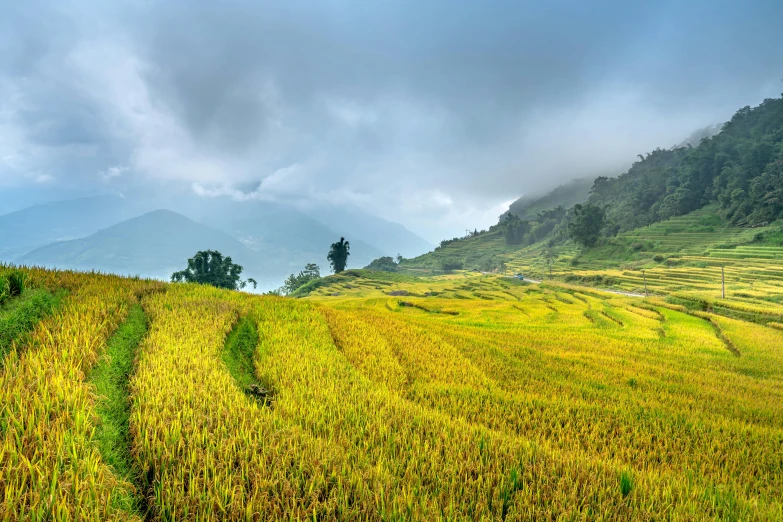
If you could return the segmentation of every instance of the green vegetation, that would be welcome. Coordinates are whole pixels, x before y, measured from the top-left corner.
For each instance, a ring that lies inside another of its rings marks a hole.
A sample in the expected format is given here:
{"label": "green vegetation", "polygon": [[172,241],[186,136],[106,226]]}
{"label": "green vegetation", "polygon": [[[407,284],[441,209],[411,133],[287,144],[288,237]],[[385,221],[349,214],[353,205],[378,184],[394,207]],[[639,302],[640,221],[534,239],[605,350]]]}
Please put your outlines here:
{"label": "green vegetation", "polygon": [[308,263],[303,270],[296,275],[292,274],[286,279],[282,288],[281,289],[281,293],[290,294],[294,292],[303,286],[310,282],[320,278],[320,268],[314,263]]}
{"label": "green vegetation", "polygon": [[26,275],[22,272],[18,270],[14,270],[4,274],[0,274],[0,305],[12,297],[17,297],[21,294],[25,287]]}
{"label": "green vegetation", "polygon": [[350,243],[342,236],[339,241],[331,245],[327,258],[329,261],[334,273],[337,274],[345,270],[347,263],[348,256],[350,255]]}
{"label": "green vegetation", "polygon": [[14,343],[22,343],[25,333],[30,331],[47,315],[53,312],[64,296],[64,292],[52,293],[44,289],[28,289],[16,297],[7,299],[0,307],[0,360],[11,350]]}
{"label": "green vegetation", "polygon": [[569,237],[585,247],[589,248],[595,245],[598,241],[601,235],[605,220],[605,212],[604,208],[591,204],[582,205],[578,204],[573,207],[573,216],[571,220],[568,224],[568,229]]}
{"label": "green vegetation", "polygon": [[259,339],[254,321],[242,316],[226,339],[225,348],[223,352],[223,359],[230,373],[240,388],[247,393],[252,393],[258,383],[255,374],[254,358]]}
{"label": "green vegetation", "polygon": [[524,220],[534,220],[541,212],[559,207],[569,208],[578,203],[583,203],[587,201],[593,182],[593,178],[588,177],[574,180],[562,185],[543,195],[535,194],[528,196],[524,196],[513,202],[509,207],[508,213],[519,217]]}
{"label": "green vegetation", "polygon": [[188,259],[188,267],[184,270],[173,273],[171,277],[172,282],[183,282],[205,284],[221,288],[236,290],[242,289],[250,282],[255,289],[257,284],[255,280],[249,277],[247,281],[239,280],[243,267],[233,262],[231,257],[224,257],[220,252],[209,250],[207,251],[200,251],[192,258]]}
{"label": "green vegetation", "polygon": [[627,231],[673,217],[687,214],[712,202],[717,203],[719,216],[731,224],[766,224],[783,217],[783,98],[766,99],[756,108],[745,107],[739,110],[717,135],[705,139],[696,147],[685,146],[669,150],[658,149],[640,158],[626,173],[616,178],[598,177],[593,185],[589,202],[608,206],[607,220],[620,230]]}
{"label": "green vegetation", "polygon": [[[373,270],[391,272],[396,271],[398,267],[397,264],[393,258],[389,256],[384,256],[386,257],[381,257],[374,260],[368,265],[364,269]],[[397,257],[401,259],[401,255]]]}
{"label": "green vegetation", "polygon": [[[147,331],[147,319],[140,305],[136,304],[129,311],[127,319],[108,340],[104,354],[90,374],[90,381],[95,387],[97,397],[96,410],[101,422],[96,426],[95,436],[101,455],[105,462],[110,465],[121,479],[139,485],[141,480],[133,466],[132,445],[129,429],[129,421],[131,406],[128,387],[130,376],[133,371],[137,348]],[[141,513],[146,510],[144,495],[132,494],[128,490],[114,497],[114,507],[127,512]]]}

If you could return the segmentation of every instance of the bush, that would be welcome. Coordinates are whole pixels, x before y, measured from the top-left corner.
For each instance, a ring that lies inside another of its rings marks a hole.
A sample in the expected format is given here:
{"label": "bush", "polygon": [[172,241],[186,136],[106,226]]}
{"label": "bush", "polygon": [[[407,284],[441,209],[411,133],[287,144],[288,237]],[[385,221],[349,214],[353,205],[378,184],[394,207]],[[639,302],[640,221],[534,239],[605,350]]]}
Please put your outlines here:
{"label": "bush", "polygon": [[653,259],[655,262],[660,263],[664,261],[665,259],[664,255],[658,254],[654,256]]}
{"label": "bush", "polygon": [[464,264],[461,260],[455,260],[451,259],[451,260],[448,259],[441,262],[441,267],[443,271],[448,272],[455,270],[459,270],[463,268]]}
{"label": "bush", "polygon": [[386,256],[385,257],[381,257],[374,260],[368,265],[364,269],[379,271],[393,272],[397,271],[398,266],[392,257]]}

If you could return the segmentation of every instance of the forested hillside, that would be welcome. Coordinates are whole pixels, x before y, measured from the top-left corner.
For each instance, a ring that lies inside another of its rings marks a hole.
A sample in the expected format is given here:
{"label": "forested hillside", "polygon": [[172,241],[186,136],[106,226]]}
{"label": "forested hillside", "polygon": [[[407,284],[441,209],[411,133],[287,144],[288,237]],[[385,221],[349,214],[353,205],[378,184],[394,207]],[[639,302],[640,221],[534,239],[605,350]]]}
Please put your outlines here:
{"label": "forested hillside", "polygon": [[745,107],[739,110],[717,135],[703,140],[698,146],[656,150],[643,156],[624,174],[616,178],[599,177],[594,181],[589,202],[606,207],[607,231],[629,230],[688,213],[713,202],[719,203],[718,215],[732,224],[763,224],[783,217],[783,98],[766,100],[756,108]]}
{"label": "forested hillside", "polygon": [[569,208],[578,203],[584,202],[588,199],[594,179],[589,177],[574,180],[559,186],[547,194],[539,195],[524,196],[513,202],[509,207],[508,213],[515,215],[522,219],[534,219],[540,212],[552,209],[562,205],[565,208]]}

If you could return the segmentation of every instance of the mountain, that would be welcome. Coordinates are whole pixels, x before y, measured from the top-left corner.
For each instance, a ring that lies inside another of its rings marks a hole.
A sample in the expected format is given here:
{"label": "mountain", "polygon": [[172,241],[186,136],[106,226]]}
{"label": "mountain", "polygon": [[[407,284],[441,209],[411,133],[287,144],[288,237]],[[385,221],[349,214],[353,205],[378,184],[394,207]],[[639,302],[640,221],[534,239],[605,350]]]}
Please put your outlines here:
{"label": "mountain", "polygon": [[363,266],[383,255],[379,249],[358,237],[349,233],[331,228],[290,206],[276,203],[253,200],[249,201],[237,201],[225,198],[206,200],[202,199],[199,204],[182,211],[198,221],[226,232],[238,239],[249,249],[275,259],[285,267],[286,275],[300,271],[305,264],[315,262],[325,272],[329,266],[326,258],[331,244],[343,236],[351,242],[351,254],[348,261],[348,267],[358,267]]}
{"label": "mountain", "polygon": [[571,181],[558,187],[547,193],[543,194],[526,195],[511,203],[508,212],[523,219],[532,219],[536,217],[538,213],[561,206],[565,208],[569,208],[578,203],[586,202],[588,198],[590,190],[593,184],[594,177],[576,179]]}
{"label": "mountain", "polygon": [[385,256],[395,256],[399,254],[405,257],[412,257],[425,253],[435,246],[401,225],[367,213],[357,208],[340,206],[323,206],[312,207],[304,212],[347,238],[359,239],[375,247]]}
{"label": "mountain", "polygon": [[187,259],[200,250],[217,250],[244,267],[243,276],[256,278],[262,286],[270,288],[278,285],[285,272],[280,265],[265,255],[255,252],[227,233],[195,222],[179,214],[166,210],[157,210],[119,223],[83,238],[57,242],[34,250],[19,258],[22,264],[83,270],[94,270],[162,279],[168,279],[173,272],[186,267]]}
{"label": "mountain", "polygon": [[54,242],[83,237],[97,231],[101,228],[131,217],[135,209],[123,199],[115,196],[96,196],[35,205],[24,209],[0,216],[0,260],[13,261],[23,254],[37,248]]}

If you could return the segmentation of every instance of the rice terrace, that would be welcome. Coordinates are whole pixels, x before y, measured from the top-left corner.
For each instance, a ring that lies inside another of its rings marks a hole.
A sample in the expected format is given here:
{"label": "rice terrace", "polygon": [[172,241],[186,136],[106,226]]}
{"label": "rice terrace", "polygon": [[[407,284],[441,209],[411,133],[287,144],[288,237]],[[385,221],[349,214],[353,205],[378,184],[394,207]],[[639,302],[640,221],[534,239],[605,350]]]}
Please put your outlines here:
{"label": "rice terrace", "polygon": [[160,1],[6,1],[0,23],[0,522],[783,522],[783,1],[553,2],[449,0]]}
{"label": "rice terrace", "polygon": [[420,278],[360,271],[343,272],[340,289],[301,299],[251,295],[202,286],[39,269],[3,270],[2,281],[24,280],[24,289],[3,303],[0,332],[8,331],[10,318],[21,310],[44,316],[25,333],[3,339],[3,366],[0,378],[2,519],[107,520],[411,520],[678,519],[780,520],[783,508],[783,323],[783,306],[742,306],[758,313],[754,322],[669,303],[664,298],[631,298],[561,283],[529,284],[501,276],[466,273]]}

